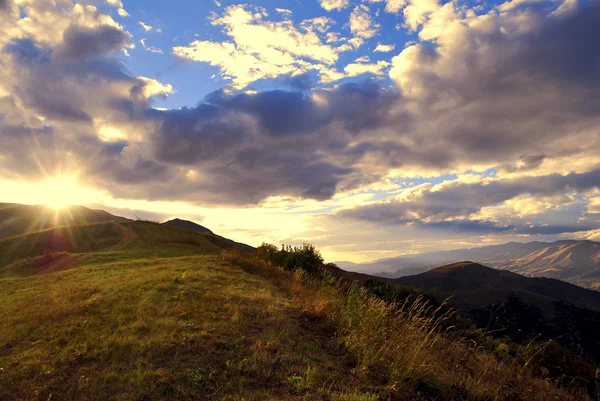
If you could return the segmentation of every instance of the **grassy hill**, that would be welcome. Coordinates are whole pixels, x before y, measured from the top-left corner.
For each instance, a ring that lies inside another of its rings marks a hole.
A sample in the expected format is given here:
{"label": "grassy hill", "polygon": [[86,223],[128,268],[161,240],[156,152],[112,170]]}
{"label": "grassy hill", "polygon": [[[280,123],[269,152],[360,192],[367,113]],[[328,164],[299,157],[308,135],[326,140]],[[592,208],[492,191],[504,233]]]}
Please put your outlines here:
{"label": "grassy hill", "polygon": [[8,238],[0,239],[0,277],[15,277],[55,270],[61,270],[80,265],[152,257],[166,257],[205,254],[217,254],[228,247],[219,243],[219,239],[209,234],[199,234],[154,223],[138,221],[134,222],[110,222],[53,228]]}
{"label": "grassy hill", "polygon": [[87,224],[111,221],[125,222],[131,220],[121,217],[112,215],[102,210],[94,210],[80,206],[71,206],[62,210],[58,210],[44,206],[12,204],[0,203],[0,238],[19,235],[55,227]]}
{"label": "grassy hill", "polygon": [[588,400],[587,389],[557,389],[552,378],[545,378],[529,357],[504,360],[473,342],[465,342],[463,335],[442,330],[443,322],[430,313],[430,305],[418,301],[401,308],[373,296],[359,286],[338,281],[331,276],[313,247],[270,249],[282,257],[275,263],[259,249],[253,256],[209,233],[199,233],[149,222],[110,222],[51,228],[0,240],[0,400],[320,400],[343,401],[407,400]]}
{"label": "grassy hill", "polygon": [[189,221],[177,218],[162,223],[163,225],[173,227],[184,229],[195,232],[200,233],[208,233],[212,234],[213,232],[209,229],[196,223]]}
{"label": "grassy hill", "polygon": [[205,227],[193,222],[176,218],[161,224],[166,225],[164,226],[179,228],[197,233],[210,234],[208,238],[216,245],[223,248],[236,248],[244,252],[254,252],[255,248],[245,244],[237,242],[213,233],[212,231]]}

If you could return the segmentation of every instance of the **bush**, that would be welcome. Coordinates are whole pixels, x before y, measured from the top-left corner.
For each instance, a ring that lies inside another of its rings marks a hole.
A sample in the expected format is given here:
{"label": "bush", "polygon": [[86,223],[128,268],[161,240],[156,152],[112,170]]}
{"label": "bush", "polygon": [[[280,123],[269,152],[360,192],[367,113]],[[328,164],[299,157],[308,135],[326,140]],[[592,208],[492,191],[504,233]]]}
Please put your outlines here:
{"label": "bush", "polygon": [[287,270],[292,270],[301,269],[310,274],[318,273],[322,270],[323,264],[323,259],[319,251],[312,245],[304,243],[301,247],[283,245],[280,251],[274,245],[263,243],[255,252],[255,256],[260,259],[267,261],[274,265],[282,267]]}

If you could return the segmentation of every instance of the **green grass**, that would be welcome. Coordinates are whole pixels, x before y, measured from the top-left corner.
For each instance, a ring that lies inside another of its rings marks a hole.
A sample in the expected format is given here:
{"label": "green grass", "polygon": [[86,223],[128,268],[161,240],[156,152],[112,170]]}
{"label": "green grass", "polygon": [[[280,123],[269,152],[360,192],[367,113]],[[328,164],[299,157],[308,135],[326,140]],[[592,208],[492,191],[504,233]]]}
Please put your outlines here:
{"label": "green grass", "polygon": [[270,282],[225,263],[219,257],[207,255],[164,259],[141,259],[81,267],[54,273],[0,281],[0,399],[58,399],[62,400],[237,399],[255,400],[274,399],[321,399],[322,394],[339,395],[340,399],[354,399],[342,392],[344,386],[352,386],[353,379],[347,368],[338,363],[338,344],[323,331],[308,327],[289,297]]}

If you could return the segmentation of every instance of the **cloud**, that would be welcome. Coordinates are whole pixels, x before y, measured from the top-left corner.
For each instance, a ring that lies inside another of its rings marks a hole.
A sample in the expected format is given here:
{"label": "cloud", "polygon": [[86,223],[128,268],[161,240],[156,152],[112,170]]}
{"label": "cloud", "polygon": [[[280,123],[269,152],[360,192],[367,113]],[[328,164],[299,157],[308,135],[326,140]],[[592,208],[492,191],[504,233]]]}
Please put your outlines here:
{"label": "cloud", "polygon": [[[425,184],[404,190],[398,195],[382,201],[341,211],[338,216],[353,219],[386,224],[415,225],[432,228],[475,232],[480,231],[491,232],[514,231],[519,233],[540,234],[553,234],[565,232],[585,231],[598,228],[600,223],[578,221],[579,215],[570,215],[573,225],[563,224],[542,225],[538,226],[527,222],[524,218],[554,210],[567,209],[573,205],[564,201],[564,194],[573,192],[583,194],[600,188],[600,170],[587,173],[563,175],[554,174],[541,177],[522,177],[514,179],[485,179],[473,177],[445,181],[437,185]],[[503,205],[499,213],[489,213],[498,205]]]}
{"label": "cloud", "polygon": [[372,18],[370,14],[370,8],[363,4],[355,7],[352,12],[350,16],[349,26],[351,31],[356,37],[364,39],[369,39],[376,35],[377,32],[380,27]]}
{"label": "cloud", "polygon": [[119,16],[124,17],[130,16],[129,15],[129,14],[124,8],[122,0],[106,0],[106,3],[110,5],[118,8],[117,12]]}
{"label": "cloud", "polygon": [[12,6],[12,0],[0,0],[0,11],[5,11],[9,10]]}
{"label": "cloud", "polygon": [[350,2],[349,0],[318,0],[321,7],[328,11],[337,10],[341,10],[349,6]]}
{"label": "cloud", "polygon": [[[358,132],[378,123],[376,115],[385,119],[386,111],[394,97],[372,85],[343,85],[335,90],[314,90],[311,96],[300,92],[272,91],[253,94],[232,95],[221,92],[212,95],[196,108],[152,113],[157,125],[153,138],[155,155],[161,163],[184,166],[202,171],[195,184],[188,182],[188,188],[203,189],[203,198],[214,200],[211,193],[222,201],[237,203],[255,203],[268,197],[282,195],[322,200],[331,198],[342,186],[342,181],[349,180],[344,186],[360,184],[362,177],[353,167],[341,165],[317,152],[322,142],[314,140],[319,137],[325,140],[336,132]],[[358,110],[369,110],[370,119],[363,113],[357,114]]]}
{"label": "cloud", "polygon": [[394,44],[387,45],[383,44],[379,43],[381,44],[378,44],[374,51],[375,52],[390,52],[394,50],[396,45]]}
{"label": "cloud", "polygon": [[64,37],[62,46],[57,51],[57,56],[69,60],[85,60],[92,59],[104,54],[118,52],[128,45],[131,39],[131,35],[113,26],[107,25],[95,28],[91,28],[76,26],[72,26],[64,32]]}
{"label": "cloud", "polygon": [[140,39],[139,42],[145,50],[150,51],[148,52],[159,54],[163,54],[163,53],[162,49],[157,48],[150,46],[147,45],[146,42],[147,39],[143,38],[144,39]]}
{"label": "cloud", "polygon": [[357,76],[368,73],[372,74],[376,76],[382,76],[386,73],[387,67],[391,64],[386,61],[379,61],[376,63],[352,63],[345,66],[344,70],[349,77]]}
{"label": "cloud", "polygon": [[154,28],[152,26],[145,23],[141,21],[139,21],[138,24],[142,27],[144,31],[149,32]]}
{"label": "cloud", "polygon": [[339,50],[325,42],[319,35],[325,32],[332,23],[328,18],[316,18],[304,21],[297,27],[289,20],[274,22],[264,20],[268,13],[262,8],[253,9],[248,6],[229,6],[221,17],[215,16],[211,22],[216,26],[222,26],[226,35],[230,37],[231,41],[217,42],[205,40],[197,40],[186,46],[173,47],[173,52],[176,56],[193,61],[204,62],[220,67],[224,78],[232,80],[234,88],[240,89],[255,81],[266,78],[274,78],[280,75],[304,73],[309,70],[318,71],[326,76],[331,65],[339,59]]}
{"label": "cloud", "polygon": [[285,16],[290,16],[292,15],[292,11],[288,9],[280,8],[275,8],[276,12],[277,12]]}

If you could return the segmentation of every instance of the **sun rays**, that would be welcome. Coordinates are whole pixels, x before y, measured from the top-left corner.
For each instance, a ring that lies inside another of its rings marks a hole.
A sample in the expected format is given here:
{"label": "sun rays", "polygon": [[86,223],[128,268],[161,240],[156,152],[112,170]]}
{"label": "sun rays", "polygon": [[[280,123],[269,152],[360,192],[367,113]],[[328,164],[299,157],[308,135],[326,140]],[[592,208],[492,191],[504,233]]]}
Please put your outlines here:
{"label": "sun rays", "polygon": [[3,190],[1,201],[5,202],[24,203],[42,205],[50,207],[58,211],[64,210],[71,205],[79,205],[101,203],[101,200],[106,196],[105,192],[84,186],[79,183],[76,176],[62,175],[58,175],[38,182],[10,181],[0,180],[0,186]]}

